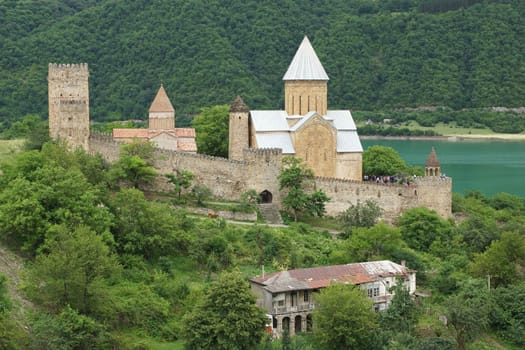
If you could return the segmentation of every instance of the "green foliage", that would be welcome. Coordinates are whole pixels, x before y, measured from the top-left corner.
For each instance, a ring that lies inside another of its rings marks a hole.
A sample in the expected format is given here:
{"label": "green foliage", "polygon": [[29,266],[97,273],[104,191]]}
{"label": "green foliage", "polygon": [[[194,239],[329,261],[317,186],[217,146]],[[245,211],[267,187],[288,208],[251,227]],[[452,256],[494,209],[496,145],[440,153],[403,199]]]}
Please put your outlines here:
{"label": "green foliage", "polygon": [[94,312],[98,317],[105,320],[115,329],[121,330],[130,329],[136,329],[144,331],[147,334],[160,337],[164,331],[164,326],[167,325],[169,317],[169,302],[155,293],[150,286],[143,282],[136,282],[122,280],[118,283],[108,290],[104,299],[99,302]]}
{"label": "green foliage", "polygon": [[148,201],[140,190],[132,189],[126,189],[118,192],[108,205],[115,216],[115,223],[112,229],[117,249],[120,253],[140,255],[147,259],[154,259],[164,255],[179,254],[188,251],[189,238],[185,231],[190,227],[188,221],[182,214],[177,212],[166,204]]}
{"label": "green foliage", "polygon": [[335,284],[323,289],[320,293],[314,297],[319,306],[314,312],[314,334],[320,348],[325,349],[364,349],[368,348],[369,341],[377,326],[377,317],[373,310],[372,301],[365,296],[362,290],[353,285]]}
{"label": "green foliage", "polygon": [[175,174],[164,174],[168,179],[168,181],[174,185],[174,191],[177,193],[179,201],[181,198],[181,191],[190,187],[194,178],[193,173],[187,170],[179,170],[177,169]]}
{"label": "green foliage", "polygon": [[211,196],[211,190],[207,187],[203,185],[194,185],[192,189],[192,194],[196,200],[198,205],[203,205],[205,200]]}
{"label": "green foliage", "polygon": [[98,323],[94,320],[87,316],[80,314],[67,305],[57,316],[52,316],[48,314],[42,313],[35,314],[31,323],[31,331],[29,339],[29,347],[32,349],[47,349],[68,350],[107,349],[112,347],[113,343],[112,338],[103,325]]}
{"label": "green foliage", "polygon": [[414,169],[405,163],[405,162],[393,148],[382,146],[372,146],[363,151],[363,174],[368,175],[384,176],[401,175],[411,175],[414,173]]}
{"label": "green foliage", "polygon": [[[55,225],[65,225],[72,229],[79,226],[87,226],[99,233],[107,232],[111,222],[112,217],[107,208],[102,205],[102,192],[90,183],[82,171],[93,174],[98,167],[98,162],[84,162],[81,166],[80,161],[88,157],[83,153],[70,153],[66,151],[63,145],[46,144],[41,152],[35,151],[18,154],[12,163],[3,165],[3,173],[0,179],[3,189],[0,193],[0,226],[2,233],[2,239],[11,241],[32,254],[42,243],[49,228]],[[99,180],[94,178],[94,182]]]}
{"label": "green foliage", "polygon": [[353,109],[449,105],[458,110],[467,107],[503,106],[520,106],[524,90],[523,56],[525,51],[521,39],[523,3],[519,1],[436,0],[334,1],[320,6],[316,1],[272,3],[249,1],[195,1],[190,3],[162,0],[129,4],[93,0],[84,2],[5,2],[0,7],[1,17],[6,19],[0,29],[2,57],[0,61],[0,113],[6,129],[20,116],[33,113],[45,117],[47,109],[45,76],[48,62],[89,62],[92,73],[90,77],[93,116],[98,120],[144,118],[161,80],[176,99],[178,125],[189,125],[190,116],[197,114],[200,107],[228,103],[239,93],[253,109],[278,108],[282,103],[282,77],[303,34],[308,33],[330,77],[330,104],[336,108],[346,108],[350,100]]}
{"label": "green foliage", "polygon": [[367,200],[362,204],[358,201],[356,205],[351,204],[348,209],[338,215],[338,219],[341,224],[344,234],[342,234],[338,237],[344,238],[348,237],[352,233],[352,229],[356,227],[371,227],[375,225],[382,212],[382,210],[374,200]]}
{"label": "green foliage", "polygon": [[152,183],[157,175],[157,173],[152,167],[154,159],[154,147],[152,143],[136,140],[131,143],[122,146],[120,157],[112,166],[109,173],[109,178],[116,184],[123,184],[137,188]]}
{"label": "green foliage", "polygon": [[415,301],[409,291],[404,285],[402,280],[398,278],[396,285],[390,289],[395,294],[389,305],[388,309],[380,314],[380,325],[383,330],[399,333],[407,333],[412,334],[418,321],[419,311]]}
{"label": "green foliage", "polygon": [[184,334],[186,341],[186,349],[220,349],[229,350],[254,348],[262,339],[266,318],[263,310],[255,305],[255,298],[248,285],[237,272],[222,273],[219,279],[210,285],[202,299],[189,314],[185,317]]}
{"label": "green foliage", "polygon": [[525,267],[525,236],[516,232],[502,233],[501,239],[493,241],[488,249],[483,253],[476,255],[472,264],[471,269],[475,276],[482,277],[489,275],[493,286],[506,285],[519,282],[521,275],[520,271]]}
{"label": "green foliage", "polygon": [[491,314],[490,321],[492,327],[506,339],[521,347],[525,346],[525,339],[522,337],[525,332],[525,304],[522,302],[525,297],[525,284],[521,283],[520,285],[510,285],[506,287],[499,287],[493,291],[492,299],[494,304],[494,310]]}
{"label": "green foliage", "polygon": [[107,289],[103,281],[119,270],[115,257],[111,253],[102,236],[99,235],[87,228],[79,228],[70,233],[65,227],[58,226],[53,228],[53,236],[47,239],[29,272],[26,283],[27,292],[33,299],[50,311],[57,312],[64,306],[69,305],[74,309],[82,313],[89,313],[96,309],[96,305],[107,295]]}
{"label": "green foliage", "polygon": [[193,126],[196,131],[196,140],[198,151],[205,154],[227,158],[228,156],[228,141],[229,137],[228,133],[229,127],[229,105],[219,105],[207,108],[202,108],[201,112],[193,121]]}
{"label": "green foliage", "polygon": [[487,295],[484,291],[483,286],[478,283],[467,284],[462,292],[448,298],[445,303],[447,320],[449,329],[453,332],[459,350],[464,350],[467,342],[471,341],[481,334],[486,328],[488,324],[490,305]]}
{"label": "green foliage", "polygon": [[401,217],[398,220],[399,227],[402,233],[403,238],[411,248],[421,251],[428,251],[433,243],[437,240],[440,240],[445,242],[453,238],[454,228],[450,221],[445,220],[435,212],[423,207],[405,211]]}
{"label": "green foliage", "polygon": [[323,216],[325,211],[325,203],[329,201],[329,197],[321,190],[314,191],[310,194],[306,192],[310,189],[314,174],[312,170],[305,165],[301,159],[291,156],[283,157],[283,166],[278,177],[279,180],[280,190],[286,193],[283,200],[283,206],[288,212],[292,214],[296,223],[300,214]]}

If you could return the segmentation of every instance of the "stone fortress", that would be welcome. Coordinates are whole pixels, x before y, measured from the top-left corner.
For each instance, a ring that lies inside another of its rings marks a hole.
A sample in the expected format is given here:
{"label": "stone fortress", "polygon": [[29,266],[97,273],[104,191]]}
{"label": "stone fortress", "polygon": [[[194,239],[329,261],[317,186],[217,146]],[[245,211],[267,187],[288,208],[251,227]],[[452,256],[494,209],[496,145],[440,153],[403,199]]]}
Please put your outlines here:
{"label": "stone fortress", "polygon": [[[426,176],[411,179],[411,185],[385,184],[362,180],[361,159],[362,149],[350,111],[332,111],[327,108],[327,84],[328,78],[307,38],[305,38],[284,77],[285,85],[285,111],[250,111],[239,96],[230,107],[230,137],[229,159],[198,154],[191,150],[177,149],[162,146],[166,138],[178,136],[167,132],[153,135],[164,135],[164,139],[157,143],[155,167],[160,174],[174,173],[178,170],[189,170],[195,175],[194,184],[206,185],[215,197],[236,200],[245,192],[252,189],[259,193],[264,203],[272,203],[276,209],[281,205],[278,176],[282,166],[282,158],[286,155],[294,155],[303,159],[315,171],[314,187],[324,191],[331,199],[326,205],[327,215],[336,215],[355,203],[373,200],[383,209],[382,219],[392,221],[406,210],[423,206],[435,211],[443,217],[451,217],[452,179],[440,176],[439,162],[434,150],[427,162]],[[119,158],[121,142],[110,134],[89,132],[89,113],[88,64],[50,64],[48,73],[49,105],[49,126],[51,138],[64,140],[72,148],[82,148],[92,154],[101,154],[109,163]],[[155,185],[155,190],[168,191],[171,185],[161,177]]]}

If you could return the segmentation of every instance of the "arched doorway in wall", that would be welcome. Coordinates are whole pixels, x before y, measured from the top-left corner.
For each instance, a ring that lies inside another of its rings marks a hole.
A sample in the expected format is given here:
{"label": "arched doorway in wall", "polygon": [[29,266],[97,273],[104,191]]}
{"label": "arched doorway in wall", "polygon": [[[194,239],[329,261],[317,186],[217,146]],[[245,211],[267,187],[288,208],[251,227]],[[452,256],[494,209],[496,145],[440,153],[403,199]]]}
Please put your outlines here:
{"label": "arched doorway in wall", "polygon": [[273,197],[272,193],[270,191],[266,190],[263,190],[259,195],[261,199],[261,203],[272,203]]}

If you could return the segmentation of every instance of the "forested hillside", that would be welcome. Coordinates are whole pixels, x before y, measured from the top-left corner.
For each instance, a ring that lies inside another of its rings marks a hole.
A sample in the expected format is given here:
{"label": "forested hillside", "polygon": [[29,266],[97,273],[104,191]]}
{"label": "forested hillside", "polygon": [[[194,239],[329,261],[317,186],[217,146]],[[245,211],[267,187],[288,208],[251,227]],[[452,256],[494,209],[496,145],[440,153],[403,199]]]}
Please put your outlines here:
{"label": "forested hillside", "polygon": [[518,0],[476,1],[472,0],[303,0],[299,1],[211,0],[176,1],[166,0],[62,0],[2,1],[0,5],[0,117],[4,127],[30,113],[47,117],[47,63],[89,63],[90,71],[91,114],[94,120],[144,118],[161,81],[164,85],[176,109],[179,125],[188,124],[188,116],[199,112],[201,107],[230,103],[240,93],[251,108],[281,108],[283,103],[281,80],[304,34],[309,36],[329,76],[329,101],[332,108],[349,108],[355,110],[374,110],[435,105],[458,109],[470,107],[500,106],[515,107],[525,105],[525,2]]}

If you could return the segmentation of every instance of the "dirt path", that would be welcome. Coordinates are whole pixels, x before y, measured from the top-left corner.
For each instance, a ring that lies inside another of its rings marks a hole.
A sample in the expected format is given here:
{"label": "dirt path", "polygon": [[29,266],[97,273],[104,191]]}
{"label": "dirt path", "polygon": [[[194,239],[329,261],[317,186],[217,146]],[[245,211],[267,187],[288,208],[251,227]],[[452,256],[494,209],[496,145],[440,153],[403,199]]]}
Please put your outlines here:
{"label": "dirt path", "polygon": [[25,313],[30,310],[34,309],[34,305],[29,300],[25,299],[20,289],[21,287],[21,274],[24,268],[24,264],[23,259],[8,249],[4,246],[0,244],[0,273],[4,275],[8,278],[8,288],[9,296],[13,304],[13,311],[16,319],[22,323],[25,318]]}
{"label": "dirt path", "polygon": [[493,338],[490,335],[486,334],[485,335],[486,339],[491,343],[498,349],[502,350],[506,350],[507,348],[503,346]]}

